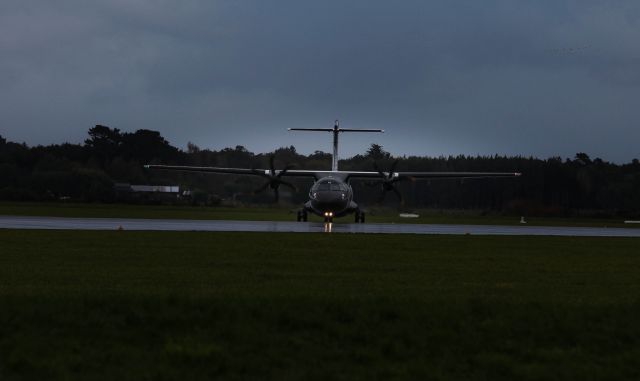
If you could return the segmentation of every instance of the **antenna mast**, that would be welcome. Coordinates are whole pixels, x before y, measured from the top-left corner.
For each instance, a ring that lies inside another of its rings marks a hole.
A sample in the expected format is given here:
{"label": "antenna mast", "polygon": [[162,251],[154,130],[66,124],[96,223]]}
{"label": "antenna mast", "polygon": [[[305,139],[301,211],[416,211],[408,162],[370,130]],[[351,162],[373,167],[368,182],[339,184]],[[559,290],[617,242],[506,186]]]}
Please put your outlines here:
{"label": "antenna mast", "polygon": [[335,123],[333,128],[293,128],[287,129],[290,131],[314,131],[333,132],[333,143],[332,166],[332,171],[338,171],[338,147],[339,133],[344,132],[377,132],[384,133],[384,130],[380,129],[344,129],[339,127],[339,121],[335,119]]}

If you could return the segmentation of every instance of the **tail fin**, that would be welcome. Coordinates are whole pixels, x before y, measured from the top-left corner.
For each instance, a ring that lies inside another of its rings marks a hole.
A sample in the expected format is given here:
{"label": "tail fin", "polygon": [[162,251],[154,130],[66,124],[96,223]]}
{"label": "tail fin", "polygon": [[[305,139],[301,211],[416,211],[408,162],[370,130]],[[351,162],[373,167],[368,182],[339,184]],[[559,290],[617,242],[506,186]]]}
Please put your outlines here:
{"label": "tail fin", "polygon": [[338,171],[338,137],[340,132],[377,132],[384,133],[384,130],[380,129],[343,129],[339,127],[339,122],[337,119],[335,122],[334,128],[289,128],[288,131],[310,131],[333,132],[333,144],[332,167],[332,171]]}

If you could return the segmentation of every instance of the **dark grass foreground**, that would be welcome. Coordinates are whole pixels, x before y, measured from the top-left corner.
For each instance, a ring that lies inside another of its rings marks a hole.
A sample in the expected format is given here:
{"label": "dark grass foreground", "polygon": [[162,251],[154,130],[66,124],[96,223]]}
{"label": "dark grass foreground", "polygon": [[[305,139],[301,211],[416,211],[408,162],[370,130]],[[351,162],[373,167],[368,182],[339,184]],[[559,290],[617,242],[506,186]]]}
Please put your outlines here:
{"label": "dark grass foreground", "polygon": [[615,379],[640,379],[640,241],[632,239],[579,238],[300,234],[0,231],[0,379],[104,379],[346,379],[511,379]]}

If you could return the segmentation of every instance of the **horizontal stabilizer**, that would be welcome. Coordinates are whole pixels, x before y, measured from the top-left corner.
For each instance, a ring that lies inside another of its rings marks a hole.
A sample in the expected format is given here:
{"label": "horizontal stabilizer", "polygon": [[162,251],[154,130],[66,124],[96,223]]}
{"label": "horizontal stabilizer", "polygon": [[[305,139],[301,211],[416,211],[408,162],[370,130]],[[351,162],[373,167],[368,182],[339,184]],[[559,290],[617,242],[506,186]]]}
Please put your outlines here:
{"label": "horizontal stabilizer", "polygon": [[344,129],[340,127],[337,119],[333,128],[288,128],[289,131],[308,131],[333,132],[333,143],[332,166],[332,171],[337,172],[338,170],[338,140],[340,132],[379,132],[383,133],[385,131],[381,129]]}
{"label": "horizontal stabilizer", "polygon": [[384,130],[382,129],[348,129],[340,128],[340,131],[343,132],[379,132],[384,133]]}
{"label": "horizontal stabilizer", "polygon": [[288,128],[288,131],[317,131],[330,132],[334,131],[334,129],[330,128]]}
{"label": "horizontal stabilizer", "polygon": [[[332,132],[336,130],[337,129],[329,128],[288,128],[288,131],[311,131]],[[342,132],[379,132],[384,133],[384,129],[350,129],[338,128],[337,131]]]}

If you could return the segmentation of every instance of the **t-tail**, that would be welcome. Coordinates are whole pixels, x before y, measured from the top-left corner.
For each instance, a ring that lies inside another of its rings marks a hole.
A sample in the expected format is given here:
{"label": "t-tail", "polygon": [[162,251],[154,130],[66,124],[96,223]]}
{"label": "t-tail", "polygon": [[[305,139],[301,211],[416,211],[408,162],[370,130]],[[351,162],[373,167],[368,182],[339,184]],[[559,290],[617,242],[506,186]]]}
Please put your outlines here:
{"label": "t-tail", "polygon": [[338,141],[339,133],[344,132],[377,132],[384,133],[384,130],[380,129],[348,129],[340,128],[338,120],[336,120],[333,128],[289,128],[288,131],[312,131],[333,132],[333,143],[332,166],[332,171],[338,171]]}

